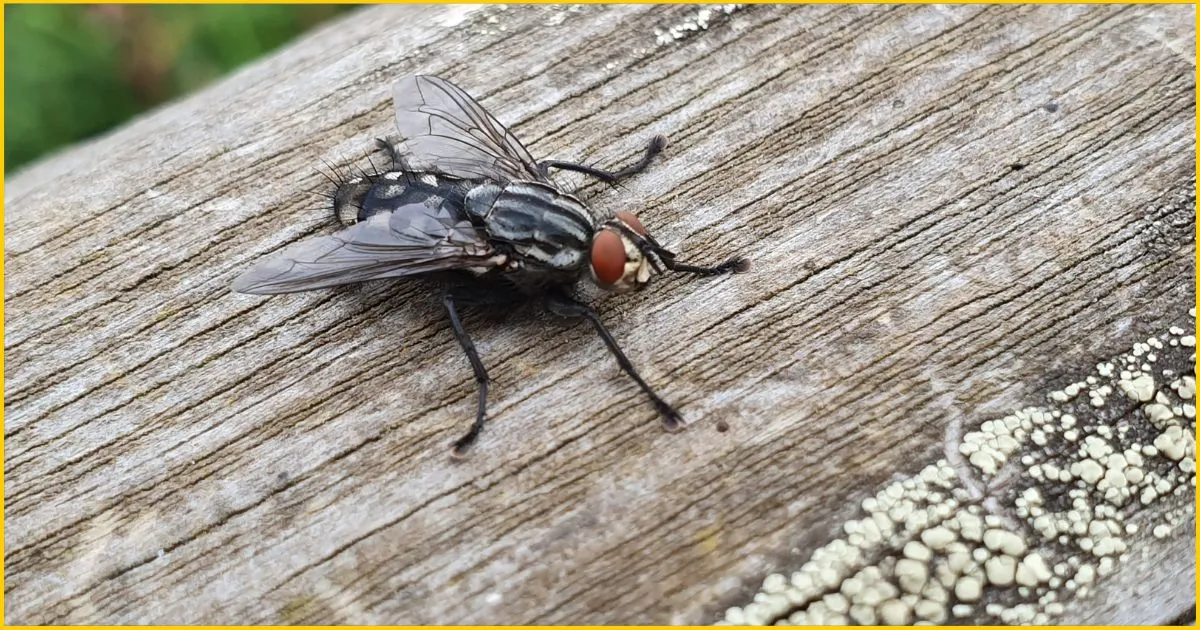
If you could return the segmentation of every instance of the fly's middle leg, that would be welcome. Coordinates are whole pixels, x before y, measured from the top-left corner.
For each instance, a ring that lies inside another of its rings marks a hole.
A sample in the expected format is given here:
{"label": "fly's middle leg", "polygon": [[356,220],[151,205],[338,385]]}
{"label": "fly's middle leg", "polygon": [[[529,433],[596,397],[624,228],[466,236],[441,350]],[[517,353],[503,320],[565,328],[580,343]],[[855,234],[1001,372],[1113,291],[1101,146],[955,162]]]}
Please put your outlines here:
{"label": "fly's middle leg", "polygon": [[630,376],[649,397],[662,418],[665,429],[672,431],[677,431],[683,428],[682,416],[676,409],[660,397],[642,378],[601,321],[597,313],[587,306],[565,296],[558,295],[549,297],[547,304],[552,312],[567,317],[582,317],[588,320],[614,357],[623,371]]}
{"label": "fly's middle leg", "polygon": [[617,171],[608,171],[576,163],[554,160],[541,161],[538,165],[539,171],[544,177],[548,177],[548,172],[550,168],[574,171],[590,175],[611,184],[642,172],[647,168],[654,159],[667,146],[667,138],[662,135],[656,135],[649,143],[641,159],[635,164]]}
{"label": "fly's middle leg", "polygon": [[466,450],[476,439],[482,428],[486,418],[486,401],[489,378],[472,341],[465,330],[458,314],[455,302],[455,297],[451,294],[447,294],[443,299],[456,338],[470,362],[478,388],[478,404],[476,418],[469,431],[454,443],[453,452],[454,456],[462,456]]}

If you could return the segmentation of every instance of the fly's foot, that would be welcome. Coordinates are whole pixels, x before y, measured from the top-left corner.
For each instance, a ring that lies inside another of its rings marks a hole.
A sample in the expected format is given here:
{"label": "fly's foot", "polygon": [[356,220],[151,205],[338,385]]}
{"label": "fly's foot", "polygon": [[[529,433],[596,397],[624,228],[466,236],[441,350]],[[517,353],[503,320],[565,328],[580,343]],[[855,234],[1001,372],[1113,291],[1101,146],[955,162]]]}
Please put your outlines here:
{"label": "fly's foot", "polygon": [[647,148],[648,159],[651,159],[665,149],[669,143],[666,135],[658,134],[652,138]]}
{"label": "fly's foot", "polygon": [[479,428],[487,418],[481,416],[472,427],[470,431],[455,441],[451,454],[454,459],[461,459],[465,458],[467,450],[477,439],[479,432]]}
{"label": "fly's foot", "polygon": [[462,324],[456,304],[456,296],[452,293],[448,293],[443,296],[443,302],[450,320],[455,336],[467,357],[472,367],[478,389],[478,402],[476,418],[468,432],[461,438],[455,442],[453,449],[453,456],[462,457],[469,446],[474,442],[481,430],[486,419],[486,405],[489,377],[479,357],[474,345]]}
{"label": "fly's foot", "polygon": [[594,177],[611,185],[617,185],[620,181],[644,171],[654,159],[667,145],[667,138],[661,134],[653,137],[646,147],[643,155],[638,163],[616,171],[608,171],[576,163],[557,160],[547,160],[537,163],[537,169],[543,178],[549,177],[549,169],[554,168],[579,172]]}
{"label": "fly's foot", "polygon": [[743,273],[747,271],[751,268],[751,262],[749,258],[739,256],[735,256],[724,263],[720,266],[727,267],[731,273]]}
{"label": "fly's foot", "polygon": [[662,264],[672,271],[687,273],[702,276],[722,275],[728,273],[741,273],[750,269],[750,259],[740,256],[735,256],[715,266],[707,267],[686,264],[678,262],[672,254],[660,252]]}
{"label": "fly's foot", "polygon": [[664,401],[658,400],[656,406],[662,419],[663,425],[666,430],[673,433],[681,431],[686,426],[680,413],[675,409]]}

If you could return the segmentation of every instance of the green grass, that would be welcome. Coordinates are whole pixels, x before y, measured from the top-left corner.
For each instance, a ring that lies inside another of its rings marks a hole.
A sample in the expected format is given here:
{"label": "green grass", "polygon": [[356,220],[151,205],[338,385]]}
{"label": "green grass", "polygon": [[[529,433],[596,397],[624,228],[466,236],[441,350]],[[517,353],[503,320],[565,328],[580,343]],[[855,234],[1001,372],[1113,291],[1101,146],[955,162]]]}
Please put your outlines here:
{"label": "green grass", "polygon": [[6,5],[5,10],[5,170],[10,171],[54,149],[99,134],[164,101],[196,89],[275,48],[322,21],[354,7],[346,5]]}

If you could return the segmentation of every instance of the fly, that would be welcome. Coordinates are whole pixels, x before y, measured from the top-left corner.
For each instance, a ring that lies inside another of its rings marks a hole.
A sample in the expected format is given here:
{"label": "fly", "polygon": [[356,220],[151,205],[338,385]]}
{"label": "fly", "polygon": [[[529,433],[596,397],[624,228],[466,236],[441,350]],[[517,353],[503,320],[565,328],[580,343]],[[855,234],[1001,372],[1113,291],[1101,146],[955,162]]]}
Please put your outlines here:
{"label": "fly", "polygon": [[400,79],[392,89],[401,144],[379,141],[392,160],[390,169],[338,182],[332,196],[335,213],[353,224],[332,234],[303,240],[256,264],[232,282],[232,289],[245,294],[284,294],[380,279],[438,274],[456,279],[442,298],[454,334],[471,365],[478,388],[477,412],[470,430],[453,444],[454,454],[461,455],[475,441],[485,421],[489,376],[459,316],[460,304],[501,306],[536,300],[555,315],[587,319],[623,369],[650,399],[669,431],[683,428],[681,415],[643,380],[601,321],[597,313],[575,297],[572,286],[585,277],[603,289],[618,291],[644,288],[654,274],[668,270],[705,276],[748,270],[748,260],[738,256],[711,267],[687,265],[656,241],[632,212],[623,211],[601,218],[578,198],[559,189],[549,176],[550,168],[582,173],[612,184],[644,171],[667,144],[664,136],[653,137],[638,163],[614,172],[558,160],[537,161],[513,135],[468,94],[445,79],[420,74]]}

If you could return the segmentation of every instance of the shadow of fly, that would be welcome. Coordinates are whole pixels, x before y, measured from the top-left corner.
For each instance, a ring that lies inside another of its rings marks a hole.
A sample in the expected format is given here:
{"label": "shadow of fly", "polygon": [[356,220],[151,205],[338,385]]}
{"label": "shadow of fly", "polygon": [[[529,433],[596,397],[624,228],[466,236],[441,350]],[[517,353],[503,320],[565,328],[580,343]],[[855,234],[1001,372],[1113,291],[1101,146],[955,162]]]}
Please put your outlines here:
{"label": "shadow of fly", "polygon": [[669,431],[683,427],[680,414],[644,381],[593,310],[578,300],[571,288],[585,277],[603,289],[618,291],[643,288],[655,273],[671,271],[702,275],[746,271],[749,262],[739,256],[712,267],[686,265],[654,239],[632,212],[620,211],[609,217],[600,217],[575,196],[564,192],[549,178],[549,169],[576,171],[612,184],[644,171],[667,144],[663,136],[652,138],[638,163],[614,172],[558,160],[535,161],[526,148],[472,97],[448,81],[432,76],[412,76],[399,80],[392,90],[401,143],[377,141],[393,162],[388,170],[337,181],[332,195],[334,212],[351,225],[332,234],[310,238],[254,265],[231,284],[234,291],[255,294],[280,294],[388,278],[431,275],[453,278],[442,299],[456,338],[472,367],[478,387],[478,408],[471,429],[454,443],[454,454],[461,455],[476,439],[485,421],[489,376],[459,316],[460,305],[511,306],[533,302],[560,316],[587,319],[622,368],[649,397]]}

